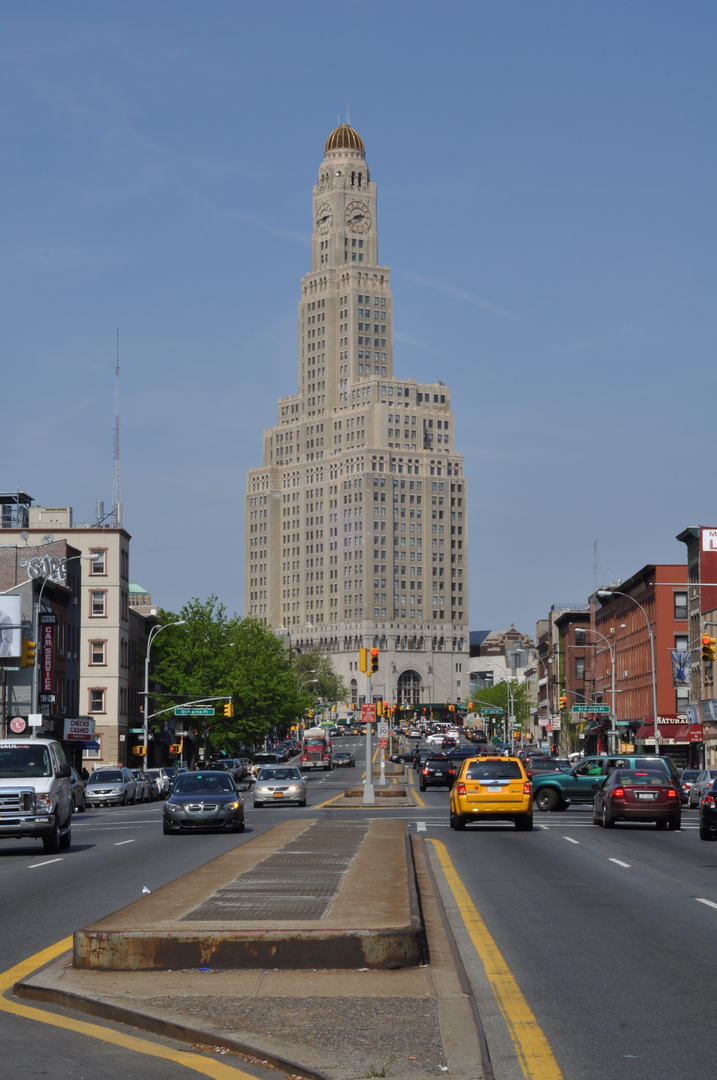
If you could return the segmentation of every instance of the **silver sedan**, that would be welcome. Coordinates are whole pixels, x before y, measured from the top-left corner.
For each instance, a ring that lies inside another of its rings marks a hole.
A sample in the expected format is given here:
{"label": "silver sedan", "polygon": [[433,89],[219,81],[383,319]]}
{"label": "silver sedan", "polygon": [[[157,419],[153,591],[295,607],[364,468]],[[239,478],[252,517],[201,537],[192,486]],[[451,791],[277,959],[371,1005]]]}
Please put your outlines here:
{"label": "silver sedan", "polygon": [[260,807],[269,802],[278,803],[294,802],[301,806],[306,806],[307,800],[307,787],[306,782],[298,767],[276,765],[262,767],[257,774],[254,790],[254,807]]}

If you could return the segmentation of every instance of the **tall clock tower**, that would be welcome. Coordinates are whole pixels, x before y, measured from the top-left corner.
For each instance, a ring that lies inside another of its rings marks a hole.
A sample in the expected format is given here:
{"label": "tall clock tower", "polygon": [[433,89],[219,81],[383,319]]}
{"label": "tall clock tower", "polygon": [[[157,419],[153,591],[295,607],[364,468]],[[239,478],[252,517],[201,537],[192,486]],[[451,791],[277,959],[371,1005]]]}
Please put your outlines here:
{"label": "tall clock tower", "polygon": [[301,280],[298,345],[298,393],[279,400],[276,426],[264,432],[263,467],[248,472],[245,524],[245,611],[290,636],[292,648],[318,647],[329,653],[355,699],[358,693],[358,647],[380,647],[380,675],[372,686],[388,702],[414,705],[459,700],[468,693],[467,498],[462,456],[455,451],[450,392],[444,383],[418,384],[415,379],[393,378],[393,306],[389,269],[378,264],[377,190],[367,165],[363,139],[346,123],[329,135],[314,190],[311,271]]}

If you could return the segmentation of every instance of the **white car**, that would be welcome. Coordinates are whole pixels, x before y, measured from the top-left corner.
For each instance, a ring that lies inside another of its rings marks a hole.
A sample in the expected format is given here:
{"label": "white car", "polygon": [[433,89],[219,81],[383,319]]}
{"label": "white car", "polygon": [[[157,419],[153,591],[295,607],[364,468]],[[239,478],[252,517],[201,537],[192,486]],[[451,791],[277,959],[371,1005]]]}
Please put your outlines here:
{"label": "white car", "polygon": [[426,742],[430,744],[435,744],[442,745],[443,741],[446,736],[444,732],[439,732],[427,736]]}

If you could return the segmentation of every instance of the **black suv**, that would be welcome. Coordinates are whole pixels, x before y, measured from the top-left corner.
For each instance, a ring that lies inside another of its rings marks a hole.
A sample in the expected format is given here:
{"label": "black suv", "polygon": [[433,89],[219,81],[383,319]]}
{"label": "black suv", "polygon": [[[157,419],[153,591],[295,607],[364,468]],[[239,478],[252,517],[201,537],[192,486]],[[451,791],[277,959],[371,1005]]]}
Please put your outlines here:
{"label": "black suv", "polygon": [[443,786],[451,788],[455,779],[457,771],[463,759],[459,761],[445,757],[430,757],[425,760],[421,769],[419,786],[421,791],[425,791],[428,786]]}

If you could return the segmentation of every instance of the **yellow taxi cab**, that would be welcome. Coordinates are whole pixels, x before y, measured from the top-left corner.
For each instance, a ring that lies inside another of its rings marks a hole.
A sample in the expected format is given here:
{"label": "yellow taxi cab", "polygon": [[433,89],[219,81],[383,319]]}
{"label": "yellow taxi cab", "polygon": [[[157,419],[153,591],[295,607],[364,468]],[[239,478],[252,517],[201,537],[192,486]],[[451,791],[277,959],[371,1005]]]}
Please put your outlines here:
{"label": "yellow taxi cab", "polygon": [[513,821],[517,829],[527,831],[533,830],[532,786],[523,765],[517,757],[492,757],[468,758],[462,762],[450,794],[450,827],[456,830],[464,830],[468,821],[486,821],[504,820]]}

